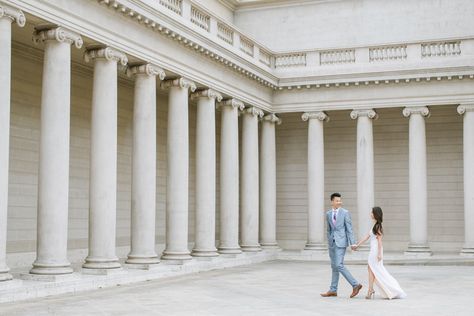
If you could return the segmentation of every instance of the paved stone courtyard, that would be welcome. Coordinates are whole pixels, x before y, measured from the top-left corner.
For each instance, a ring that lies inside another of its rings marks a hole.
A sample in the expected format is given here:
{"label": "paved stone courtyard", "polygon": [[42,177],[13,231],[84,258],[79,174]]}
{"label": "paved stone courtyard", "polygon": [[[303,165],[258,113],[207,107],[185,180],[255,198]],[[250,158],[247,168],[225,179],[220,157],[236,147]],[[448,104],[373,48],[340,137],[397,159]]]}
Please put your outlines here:
{"label": "paved stone courtyard", "polygon": [[474,266],[404,266],[394,265],[388,266],[389,271],[397,278],[408,295],[408,299],[387,301],[376,296],[375,300],[367,301],[364,297],[367,288],[366,269],[365,265],[354,265],[348,266],[356,278],[364,284],[363,291],[354,299],[348,299],[351,289],[341,276],[339,296],[335,298],[323,298],[318,294],[328,289],[330,278],[330,267],[325,264],[310,262],[272,261],[257,264],[194,274],[170,279],[145,282],[99,290],[54,296],[38,299],[0,305],[0,315],[69,315],[227,315],[381,315],[385,316],[394,315],[473,315],[472,300],[474,296]]}

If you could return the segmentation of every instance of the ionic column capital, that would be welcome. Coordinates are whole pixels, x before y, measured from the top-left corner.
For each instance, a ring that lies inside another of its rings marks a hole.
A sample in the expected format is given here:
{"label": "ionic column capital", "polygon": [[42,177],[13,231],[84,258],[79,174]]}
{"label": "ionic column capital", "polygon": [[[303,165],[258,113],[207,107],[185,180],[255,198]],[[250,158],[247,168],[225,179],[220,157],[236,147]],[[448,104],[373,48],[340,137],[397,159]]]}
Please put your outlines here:
{"label": "ionic column capital", "polygon": [[265,115],[262,119],[262,121],[264,121],[277,124],[278,125],[279,125],[283,122],[282,121],[276,114],[272,113]]}
{"label": "ionic column capital", "polygon": [[195,92],[191,94],[191,99],[203,98],[207,98],[215,100],[218,102],[222,101],[222,95],[218,92],[212,89],[203,89],[205,90],[200,90]]}
{"label": "ionic column capital", "polygon": [[142,74],[150,76],[158,76],[160,80],[164,80],[166,76],[166,75],[165,71],[161,68],[153,64],[147,63],[145,64],[141,64],[129,66],[127,69],[127,77],[131,77]]}
{"label": "ionic column capital", "polygon": [[172,87],[178,87],[186,89],[188,89],[192,92],[193,92],[197,89],[196,84],[192,81],[183,77],[178,77],[180,78],[170,79],[166,80],[161,83],[161,87],[164,89]]}
{"label": "ionic column capital", "polygon": [[317,119],[324,122],[328,122],[330,119],[328,115],[324,112],[323,111],[320,111],[316,112],[307,112],[303,113],[302,118],[303,121],[307,121],[311,119]]}
{"label": "ionic column capital", "polygon": [[120,64],[124,66],[128,63],[128,59],[126,55],[122,52],[117,50],[110,47],[91,47],[86,50],[84,56],[84,61],[88,62],[95,59],[105,59],[111,61],[120,62]]}
{"label": "ionic column capital", "polygon": [[462,115],[466,113],[467,112],[474,112],[474,104],[462,104],[458,106],[457,109],[458,114]]}
{"label": "ionic column capital", "polygon": [[374,120],[378,118],[378,115],[376,111],[372,109],[356,109],[358,110],[354,110],[350,113],[350,117],[353,119],[357,119],[359,117],[367,117],[370,119],[374,119]]}
{"label": "ionic column capital", "polygon": [[46,41],[55,41],[67,43],[72,44],[74,43],[75,47],[79,49],[82,47],[83,43],[82,37],[78,34],[63,27],[51,26],[43,26],[35,28],[35,32],[33,34],[33,40],[34,44],[43,43]]}
{"label": "ionic column capital", "polygon": [[23,27],[26,23],[26,19],[24,14],[21,10],[14,8],[2,3],[0,3],[0,19],[3,18],[7,18],[11,19],[12,23],[14,21],[16,22],[18,26]]}
{"label": "ionic column capital", "polygon": [[252,106],[253,107],[248,107],[241,111],[244,113],[249,114],[250,114],[257,117],[258,118],[262,118],[264,114],[263,111],[257,108]]}
{"label": "ionic column capital", "polygon": [[218,108],[224,106],[229,106],[233,108],[237,108],[239,110],[243,110],[244,108],[244,103],[241,101],[233,98],[231,99],[227,99],[222,101],[218,103]]}
{"label": "ionic column capital", "polygon": [[425,117],[429,117],[430,116],[430,112],[428,107],[424,106],[418,106],[416,107],[405,107],[402,112],[405,117],[409,117],[413,114],[419,114]]}

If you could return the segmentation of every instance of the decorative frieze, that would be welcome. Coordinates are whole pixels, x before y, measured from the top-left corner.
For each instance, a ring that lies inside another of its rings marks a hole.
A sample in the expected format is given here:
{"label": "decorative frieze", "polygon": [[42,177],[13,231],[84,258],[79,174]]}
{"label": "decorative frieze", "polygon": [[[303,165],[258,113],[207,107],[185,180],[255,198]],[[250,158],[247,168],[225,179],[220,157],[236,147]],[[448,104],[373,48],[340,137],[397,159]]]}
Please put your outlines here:
{"label": "decorative frieze", "polygon": [[355,120],[356,119],[359,117],[367,117],[371,119],[376,119],[378,118],[378,114],[374,110],[370,109],[357,109],[359,110],[354,110],[350,113],[350,117]]}
{"label": "decorative frieze", "polygon": [[197,89],[196,84],[192,81],[182,77],[179,78],[166,80],[162,82],[161,87],[164,88],[177,87],[189,89],[192,93],[193,92]]}
{"label": "decorative frieze", "polygon": [[128,64],[128,59],[126,55],[124,53],[110,47],[92,47],[87,49],[84,55],[84,59],[87,63],[94,59],[99,58],[103,58],[112,61],[120,62],[120,64],[124,66]]}
{"label": "decorative frieze", "polygon": [[22,27],[26,24],[26,19],[24,14],[21,10],[14,8],[2,3],[0,3],[0,19],[3,18],[8,18],[16,22],[18,26]]}
{"label": "decorative frieze", "polygon": [[430,112],[428,107],[424,106],[421,106],[417,107],[407,107],[403,109],[403,112],[402,112],[405,117],[409,117],[413,114],[419,114],[423,116],[424,117],[428,117],[430,116]]}
{"label": "decorative frieze", "polygon": [[142,64],[129,66],[127,69],[127,76],[131,77],[136,75],[143,74],[150,76],[158,76],[160,80],[164,80],[166,76],[166,75],[165,71],[161,68],[155,65],[147,63],[148,64]]}
{"label": "decorative frieze", "polygon": [[191,94],[191,100],[203,97],[207,97],[207,98],[216,100],[217,102],[221,102],[222,100],[222,95],[218,92],[212,89],[203,89],[205,90],[200,90],[195,92]]}
{"label": "decorative frieze", "polygon": [[37,44],[41,42],[41,43],[49,40],[54,40],[60,42],[66,42],[72,44],[73,42],[76,48],[81,48],[83,44],[83,41],[80,35],[67,29],[62,27],[50,26],[44,26],[42,27],[37,27],[33,35],[33,42]]}
{"label": "decorative frieze", "polygon": [[328,122],[330,119],[328,115],[324,112],[323,111],[320,111],[316,112],[307,112],[303,113],[302,118],[303,121],[307,121],[311,119],[317,119],[321,121]]}

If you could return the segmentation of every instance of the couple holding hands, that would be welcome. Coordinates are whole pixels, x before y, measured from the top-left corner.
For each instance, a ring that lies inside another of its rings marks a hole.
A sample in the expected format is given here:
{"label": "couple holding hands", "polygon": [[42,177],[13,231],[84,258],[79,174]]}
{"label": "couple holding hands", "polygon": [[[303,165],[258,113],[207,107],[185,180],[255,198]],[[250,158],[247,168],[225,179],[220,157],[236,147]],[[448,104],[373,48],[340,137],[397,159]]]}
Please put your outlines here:
{"label": "couple holding hands", "polygon": [[332,279],[329,291],[320,295],[324,297],[330,297],[337,296],[337,291],[340,272],[353,288],[351,298],[355,297],[363,287],[351,274],[344,265],[344,258],[347,246],[351,246],[351,250],[356,250],[360,245],[370,239],[370,251],[368,257],[368,278],[369,286],[366,299],[374,298],[374,283],[376,284],[382,297],[390,299],[407,297],[395,278],[393,278],[385,268],[383,264],[383,249],[382,245],[383,229],[382,227],[383,215],[381,207],[373,207],[371,211],[371,217],[374,223],[372,228],[365,237],[356,244],[353,234],[351,217],[349,212],[341,207],[342,203],[341,194],[334,192],[331,196],[331,203],[332,209],[326,212],[327,226],[327,234],[329,255],[331,260],[332,275]]}

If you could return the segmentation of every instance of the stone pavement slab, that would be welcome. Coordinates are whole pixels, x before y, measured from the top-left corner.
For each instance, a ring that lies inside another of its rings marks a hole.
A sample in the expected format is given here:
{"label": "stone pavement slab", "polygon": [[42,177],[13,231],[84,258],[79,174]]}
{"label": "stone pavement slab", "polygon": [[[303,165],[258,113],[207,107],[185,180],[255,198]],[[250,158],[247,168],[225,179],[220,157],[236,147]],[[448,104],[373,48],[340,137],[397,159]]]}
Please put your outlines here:
{"label": "stone pavement slab", "polygon": [[408,295],[406,299],[388,301],[380,298],[377,294],[374,300],[365,300],[364,296],[367,289],[367,271],[364,265],[349,265],[348,267],[355,277],[365,285],[360,295],[353,299],[348,299],[352,289],[343,278],[340,279],[339,296],[335,298],[321,298],[319,293],[327,290],[330,282],[330,267],[326,264],[303,261],[283,261],[279,260],[245,266],[207,272],[203,272],[171,279],[157,280],[92,291],[57,296],[0,305],[0,315],[69,315],[224,315],[228,316],[239,315],[376,315],[390,316],[429,315],[473,315],[474,281],[474,266],[410,266],[388,265],[388,269],[398,280]]}

